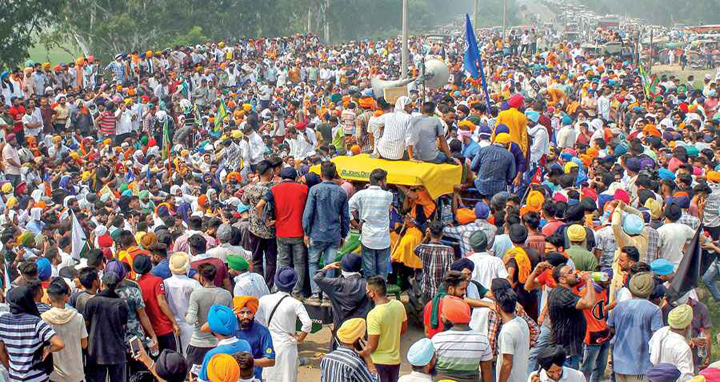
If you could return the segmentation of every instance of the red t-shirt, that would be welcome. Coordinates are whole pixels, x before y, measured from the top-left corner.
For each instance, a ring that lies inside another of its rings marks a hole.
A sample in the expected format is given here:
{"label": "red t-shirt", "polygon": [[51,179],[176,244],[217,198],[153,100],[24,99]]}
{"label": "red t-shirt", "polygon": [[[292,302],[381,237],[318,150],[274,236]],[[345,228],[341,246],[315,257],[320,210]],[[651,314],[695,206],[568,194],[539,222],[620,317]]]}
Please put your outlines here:
{"label": "red t-shirt", "polygon": [[436,334],[445,331],[444,325],[442,321],[443,300],[440,300],[438,308],[438,325],[436,329],[433,329],[431,324],[432,310],[432,300],[425,304],[424,311],[423,322],[427,332],[427,338],[431,339]]}
{"label": "red t-shirt", "polygon": [[224,279],[229,277],[226,265],[222,260],[215,258],[207,258],[198,260],[191,262],[191,268],[197,271],[199,266],[206,263],[213,264],[216,268],[217,272],[213,283],[217,287],[222,287]]}
{"label": "red t-shirt", "polygon": [[17,106],[13,106],[9,109],[8,114],[14,119],[13,133],[17,133],[23,130],[23,126],[22,119],[26,111],[22,105]]}
{"label": "red t-shirt", "polygon": [[303,237],[304,233],[302,225],[302,218],[308,193],[307,186],[294,182],[285,181],[271,188],[272,195],[275,206],[275,217],[276,237],[293,238]]}
{"label": "red t-shirt", "polygon": [[171,322],[168,318],[161,310],[158,303],[158,295],[166,295],[164,284],[161,278],[148,273],[140,277],[138,283],[141,290],[143,300],[145,304],[145,311],[157,336],[167,335],[172,332],[173,327]]}

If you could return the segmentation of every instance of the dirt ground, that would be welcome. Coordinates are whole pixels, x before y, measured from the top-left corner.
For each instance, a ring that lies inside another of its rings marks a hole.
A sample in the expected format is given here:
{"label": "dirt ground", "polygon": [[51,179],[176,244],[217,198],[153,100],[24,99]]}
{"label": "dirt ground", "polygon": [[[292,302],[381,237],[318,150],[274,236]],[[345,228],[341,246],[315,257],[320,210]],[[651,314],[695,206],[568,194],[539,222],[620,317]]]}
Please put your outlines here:
{"label": "dirt ground", "polygon": [[[331,336],[331,329],[326,325],[322,330],[316,333],[308,335],[305,341],[298,346],[299,354],[299,359],[302,366],[299,366],[299,374],[298,381],[305,382],[313,382],[320,381],[320,362],[324,356],[329,352],[329,347]],[[423,330],[409,323],[408,330],[401,338],[401,368],[400,375],[411,373],[411,366],[406,360],[405,356],[409,347],[417,340],[425,337]],[[407,304],[407,296],[403,295],[401,299],[403,303]]]}

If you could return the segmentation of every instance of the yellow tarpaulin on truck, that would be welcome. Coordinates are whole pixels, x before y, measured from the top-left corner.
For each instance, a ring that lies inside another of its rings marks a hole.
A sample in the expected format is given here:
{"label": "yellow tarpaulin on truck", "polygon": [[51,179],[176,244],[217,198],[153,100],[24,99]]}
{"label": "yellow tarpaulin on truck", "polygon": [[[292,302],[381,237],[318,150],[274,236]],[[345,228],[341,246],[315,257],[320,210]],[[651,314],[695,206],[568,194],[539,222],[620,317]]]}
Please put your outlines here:
{"label": "yellow tarpaulin on truck", "polygon": [[[424,186],[433,199],[443,195],[452,193],[455,185],[460,184],[462,176],[462,166],[447,164],[436,164],[405,161],[394,161],[370,158],[369,154],[361,154],[356,156],[339,156],[331,159],[336,165],[338,174],[342,179],[368,182],[370,174],[375,168],[381,168],[388,172],[387,180],[389,184],[394,184],[408,186]],[[320,174],[320,165],[312,166],[311,171]]]}

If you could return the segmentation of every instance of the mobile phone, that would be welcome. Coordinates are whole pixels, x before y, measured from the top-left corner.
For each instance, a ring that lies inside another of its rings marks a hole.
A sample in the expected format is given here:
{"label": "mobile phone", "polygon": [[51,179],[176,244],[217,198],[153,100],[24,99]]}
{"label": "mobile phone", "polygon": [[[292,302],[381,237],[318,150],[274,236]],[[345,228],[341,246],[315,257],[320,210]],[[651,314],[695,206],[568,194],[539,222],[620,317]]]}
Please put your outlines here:
{"label": "mobile phone", "polygon": [[129,341],[131,352],[133,356],[133,357],[137,357],[140,355],[140,351],[142,346],[140,339],[136,336],[132,336]]}

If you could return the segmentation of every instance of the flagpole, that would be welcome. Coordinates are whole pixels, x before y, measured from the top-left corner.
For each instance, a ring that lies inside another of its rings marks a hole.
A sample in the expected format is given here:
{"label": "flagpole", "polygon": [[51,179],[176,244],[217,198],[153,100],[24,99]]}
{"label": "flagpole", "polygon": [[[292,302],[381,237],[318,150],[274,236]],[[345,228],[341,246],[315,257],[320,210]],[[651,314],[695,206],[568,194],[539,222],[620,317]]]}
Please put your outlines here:
{"label": "flagpole", "polygon": [[401,65],[401,79],[406,79],[408,76],[408,62],[409,58],[408,37],[408,0],[403,0],[402,5],[402,42]]}

